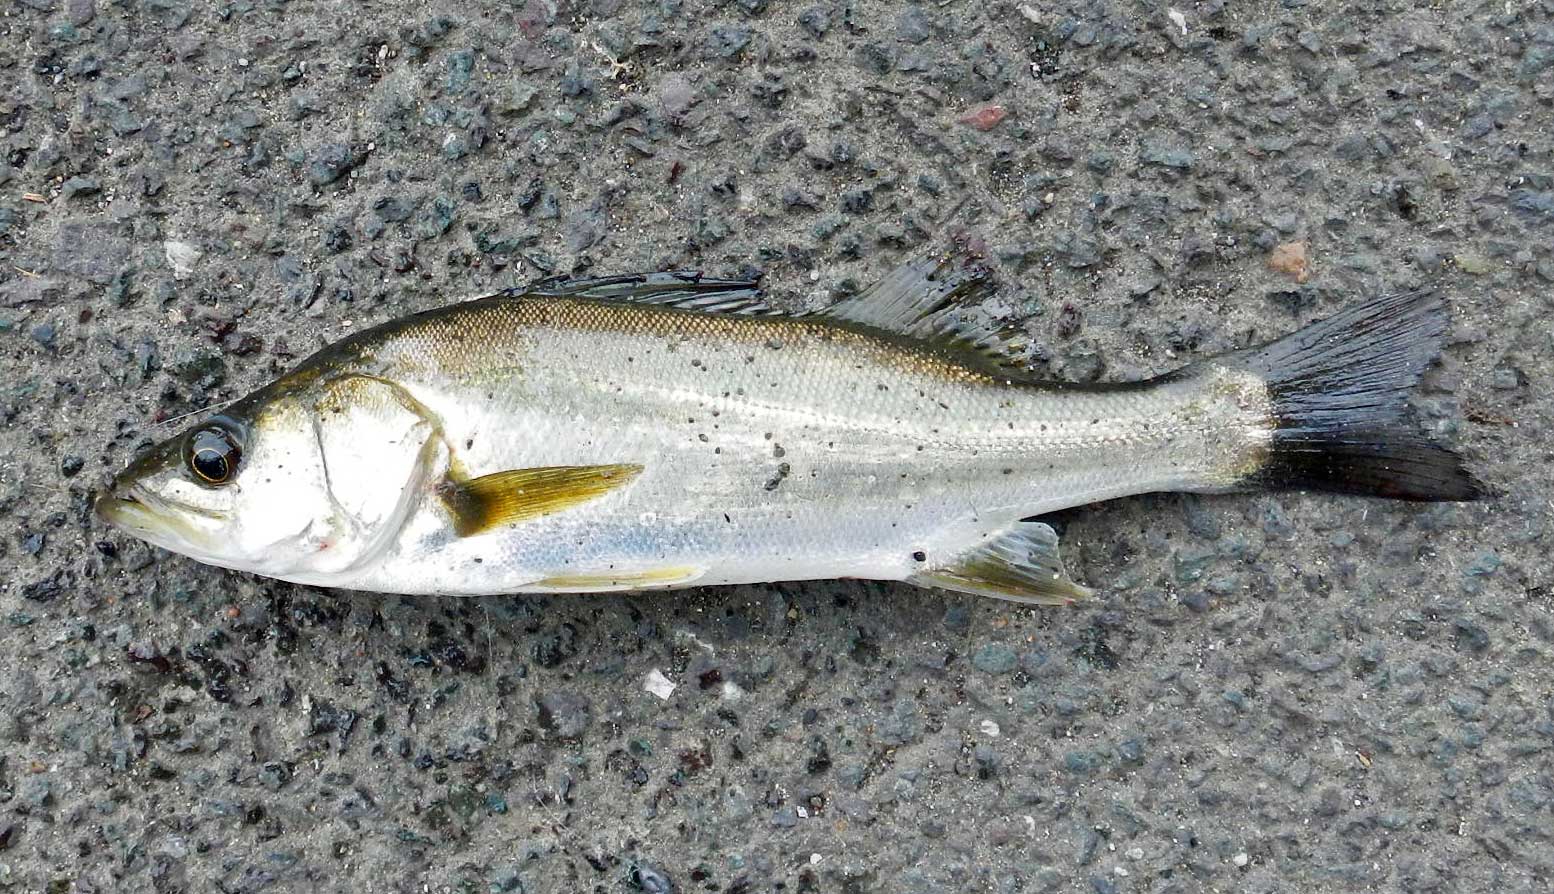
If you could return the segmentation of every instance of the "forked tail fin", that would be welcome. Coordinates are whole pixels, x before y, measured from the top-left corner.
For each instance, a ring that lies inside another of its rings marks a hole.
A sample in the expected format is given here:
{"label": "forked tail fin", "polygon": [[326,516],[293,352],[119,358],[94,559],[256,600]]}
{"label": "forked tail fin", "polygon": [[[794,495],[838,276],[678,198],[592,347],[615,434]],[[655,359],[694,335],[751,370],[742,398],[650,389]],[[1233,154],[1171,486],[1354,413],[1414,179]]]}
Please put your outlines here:
{"label": "forked tail fin", "polygon": [[1455,453],[1434,443],[1409,417],[1407,399],[1427,365],[1437,356],[1448,325],[1448,313],[1439,296],[1428,292],[1411,292],[1382,298],[1346,310],[1266,345],[1222,357],[1224,365],[1255,372],[1266,380],[1275,425],[1269,455],[1250,483],[1274,489],[1309,489],[1421,501],[1473,501],[1485,492]]}

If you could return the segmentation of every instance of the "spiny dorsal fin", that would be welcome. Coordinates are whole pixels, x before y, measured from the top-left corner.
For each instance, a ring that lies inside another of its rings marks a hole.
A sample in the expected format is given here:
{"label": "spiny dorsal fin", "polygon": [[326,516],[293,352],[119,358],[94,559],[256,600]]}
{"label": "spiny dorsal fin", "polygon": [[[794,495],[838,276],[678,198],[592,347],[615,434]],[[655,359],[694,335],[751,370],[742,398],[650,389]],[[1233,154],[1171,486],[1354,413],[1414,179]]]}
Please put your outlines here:
{"label": "spiny dorsal fin", "polygon": [[919,586],[933,587],[1027,604],[1046,605],[1064,605],[1088,598],[1092,590],[1073,581],[1066,573],[1060,555],[1057,535],[1050,526],[1039,522],[1020,522],[982,545],[955,557],[945,564],[909,577],[908,581]]}
{"label": "spiny dorsal fin", "polygon": [[450,475],[436,490],[453,518],[455,530],[462,537],[472,536],[505,525],[557,512],[594,499],[629,483],[642,471],[643,466],[633,464],[546,467],[501,471],[462,482]]}
{"label": "spiny dorsal fin", "polygon": [[669,271],[665,272],[590,278],[552,278],[503,293],[516,297],[576,297],[625,302],[663,305],[709,313],[748,315],[776,315],[784,312],[765,303],[757,282],[753,280],[715,280],[692,271]]}
{"label": "spiny dorsal fin", "polygon": [[[974,304],[992,291],[991,272],[962,254],[936,254],[917,257],[888,272],[879,282],[817,314],[823,316],[932,343],[990,361],[998,371],[1021,367],[1025,335],[1019,328],[998,322]],[[690,270],[574,279],[558,277],[502,293],[514,297],[576,297],[667,306],[716,314],[807,316],[808,312],[783,310],[766,303],[755,280],[713,280]]]}

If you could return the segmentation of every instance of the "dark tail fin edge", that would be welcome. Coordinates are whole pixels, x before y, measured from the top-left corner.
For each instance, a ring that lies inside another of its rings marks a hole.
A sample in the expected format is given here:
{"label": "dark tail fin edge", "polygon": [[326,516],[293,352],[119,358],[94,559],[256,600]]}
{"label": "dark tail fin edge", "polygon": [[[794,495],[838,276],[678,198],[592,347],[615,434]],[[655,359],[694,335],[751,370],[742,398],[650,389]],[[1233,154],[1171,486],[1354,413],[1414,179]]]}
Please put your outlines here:
{"label": "dark tail fin edge", "polygon": [[1265,379],[1273,405],[1275,428],[1269,456],[1250,483],[1272,489],[1307,489],[1420,501],[1466,501],[1483,497],[1487,490],[1467,471],[1459,454],[1432,442],[1409,417],[1407,399],[1427,365],[1437,356],[1450,319],[1443,301],[1431,291],[1416,291],[1383,297],[1341,312],[1269,344],[1230,355],[1226,364],[1254,371]]}

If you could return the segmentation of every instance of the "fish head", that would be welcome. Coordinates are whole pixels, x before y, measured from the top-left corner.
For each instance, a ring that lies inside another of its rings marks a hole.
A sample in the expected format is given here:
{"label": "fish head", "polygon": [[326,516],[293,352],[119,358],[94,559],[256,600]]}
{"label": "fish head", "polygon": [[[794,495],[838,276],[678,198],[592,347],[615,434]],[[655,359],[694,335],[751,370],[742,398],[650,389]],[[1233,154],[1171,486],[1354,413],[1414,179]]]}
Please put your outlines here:
{"label": "fish head", "polygon": [[350,574],[391,544],[427,488],[422,485],[440,456],[433,447],[432,427],[404,403],[393,386],[354,376],[315,380],[282,388],[273,386],[157,445],[131,463],[96,501],[98,517],[141,539],[208,564],[318,585],[349,585]]}
{"label": "fish head", "polygon": [[321,474],[320,449],[309,422],[294,399],[281,399],[252,413],[239,409],[216,415],[158,444],[134,460],[95,501],[97,516],[126,532],[161,547],[210,564],[264,573],[293,564],[300,545],[330,512]]}

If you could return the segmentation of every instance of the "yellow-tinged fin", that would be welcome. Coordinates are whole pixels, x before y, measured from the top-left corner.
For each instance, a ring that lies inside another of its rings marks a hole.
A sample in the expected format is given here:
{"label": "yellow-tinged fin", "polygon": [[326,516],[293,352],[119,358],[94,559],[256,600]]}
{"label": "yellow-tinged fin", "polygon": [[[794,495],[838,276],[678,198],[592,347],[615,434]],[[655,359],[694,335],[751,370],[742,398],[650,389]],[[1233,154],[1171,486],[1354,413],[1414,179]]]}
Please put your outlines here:
{"label": "yellow-tinged fin", "polygon": [[1093,591],[1072,580],[1066,573],[1059,553],[1057,536],[1050,526],[1037,522],[1022,522],[978,547],[954,558],[946,564],[914,574],[907,580],[919,586],[933,587],[1027,604],[1048,605],[1066,605],[1089,597]]}
{"label": "yellow-tinged fin", "polygon": [[675,587],[695,579],[703,573],[703,569],[695,566],[669,566],[669,567],[632,571],[620,570],[592,573],[580,573],[550,576],[536,582],[530,587],[560,592],[604,592]]}
{"label": "yellow-tinged fin", "polygon": [[447,478],[437,491],[453,518],[455,529],[460,536],[471,536],[506,525],[554,513],[595,499],[629,483],[642,471],[643,466],[634,464],[541,467],[497,472],[466,481]]}

